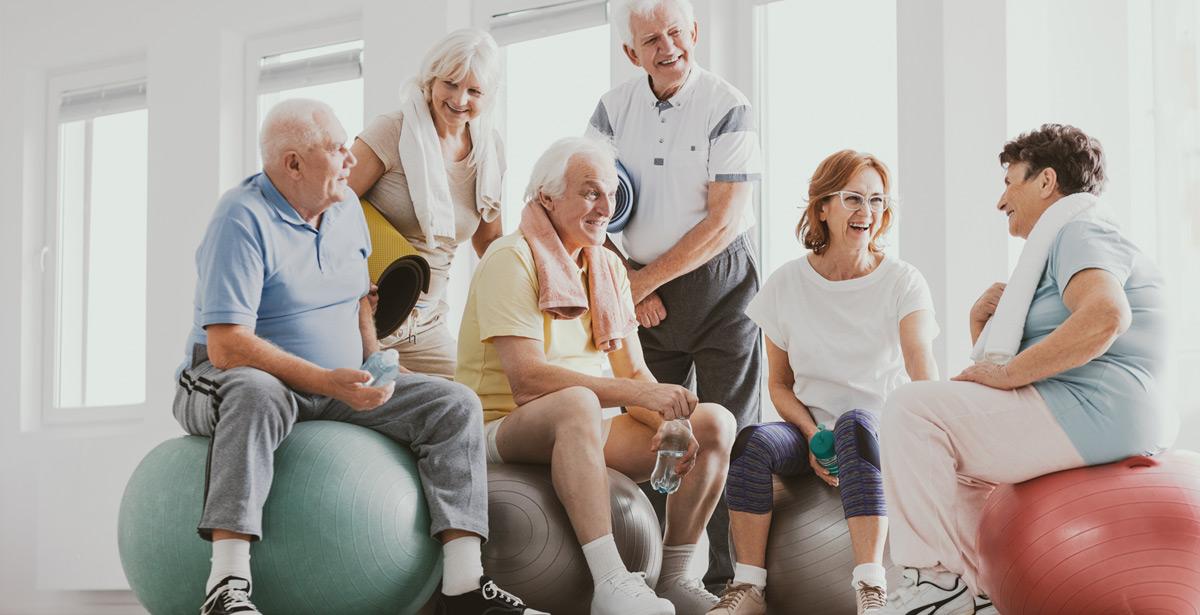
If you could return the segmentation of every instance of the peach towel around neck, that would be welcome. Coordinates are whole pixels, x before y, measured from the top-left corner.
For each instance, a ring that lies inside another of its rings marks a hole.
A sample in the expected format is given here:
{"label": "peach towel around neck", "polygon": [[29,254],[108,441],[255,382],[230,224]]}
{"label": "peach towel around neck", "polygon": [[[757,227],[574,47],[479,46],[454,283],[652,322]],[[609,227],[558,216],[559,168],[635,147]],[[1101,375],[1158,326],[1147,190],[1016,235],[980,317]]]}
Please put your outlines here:
{"label": "peach towel around neck", "polygon": [[588,288],[584,288],[580,278],[580,269],[567,252],[543,207],[534,201],[525,205],[519,228],[530,248],[534,259],[539,286],[538,308],[561,320],[578,318],[590,309],[593,341],[598,349],[607,353],[621,348],[621,340],[636,330],[636,320],[622,298],[611,260],[605,257],[603,246],[583,247],[583,256],[588,266]]}

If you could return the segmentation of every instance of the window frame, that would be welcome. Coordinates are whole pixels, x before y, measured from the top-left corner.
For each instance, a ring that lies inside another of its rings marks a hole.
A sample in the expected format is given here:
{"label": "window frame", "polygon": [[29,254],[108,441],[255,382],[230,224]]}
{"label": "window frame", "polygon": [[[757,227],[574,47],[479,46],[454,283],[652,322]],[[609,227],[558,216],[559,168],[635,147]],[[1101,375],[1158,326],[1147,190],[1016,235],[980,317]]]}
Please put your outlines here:
{"label": "window frame", "polygon": [[[24,425],[27,429],[102,423],[135,422],[142,420],[151,396],[148,385],[142,403],[104,406],[57,407],[58,379],[57,375],[59,306],[58,297],[61,252],[59,243],[61,215],[60,190],[60,107],[65,94],[82,90],[98,89],[139,81],[148,85],[147,68],[144,58],[119,60],[95,66],[72,69],[48,75],[47,82],[44,179],[45,183],[43,228],[38,271],[41,275],[42,320],[40,324],[42,344],[37,362],[40,410]],[[90,174],[91,153],[89,144],[86,160],[86,173]],[[149,109],[149,96],[137,109]],[[147,304],[150,292],[147,278]]]}
{"label": "window frame", "polygon": [[[260,94],[261,60],[266,57],[354,41],[364,41],[364,53],[366,45],[362,31],[360,16],[348,16],[319,25],[307,25],[266,34],[248,39],[245,44],[244,67],[244,87],[245,96],[243,108],[243,175],[248,176],[261,170],[258,160],[258,101]],[[364,108],[366,100],[364,87]]]}

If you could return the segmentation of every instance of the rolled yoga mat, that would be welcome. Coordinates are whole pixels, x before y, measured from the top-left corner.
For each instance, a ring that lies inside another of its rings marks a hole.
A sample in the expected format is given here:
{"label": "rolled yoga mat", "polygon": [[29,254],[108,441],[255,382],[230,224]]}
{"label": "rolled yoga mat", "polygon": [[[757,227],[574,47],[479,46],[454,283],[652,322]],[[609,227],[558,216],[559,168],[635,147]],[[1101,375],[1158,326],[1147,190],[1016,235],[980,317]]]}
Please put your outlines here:
{"label": "rolled yoga mat", "polygon": [[607,228],[608,233],[617,233],[622,231],[631,219],[636,209],[637,197],[632,181],[626,169],[618,159],[616,164],[618,179],[618,187],[614,207],[614,211]]}
{"label": "rolled yoga mat", "polygon": [[373,250],[368,258],[368,269],[372,282],[378,286],[378,301],[375,314],[376,333],[377,339],[384,339],[397,331],[415,307],[422,293],[429,290],[431,272],[428,263],[413,247],[369,201],[362,199],[361,203],[367,223]]}

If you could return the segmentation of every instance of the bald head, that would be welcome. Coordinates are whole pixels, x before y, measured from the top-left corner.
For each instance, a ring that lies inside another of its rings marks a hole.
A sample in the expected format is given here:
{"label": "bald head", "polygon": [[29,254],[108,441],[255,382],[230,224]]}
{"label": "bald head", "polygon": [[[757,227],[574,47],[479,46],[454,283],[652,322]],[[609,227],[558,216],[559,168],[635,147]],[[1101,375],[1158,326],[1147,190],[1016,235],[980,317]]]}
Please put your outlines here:
{"label": "bald head", "polygon": [[332,109],[325,103],[310,99],[288,99],[277,104],[266,114],[261,131],[260,143],[264,168],[282,164],[283,158],[288,151],[304,152],[311,148],[320,148],[345,142],[346,136]]}

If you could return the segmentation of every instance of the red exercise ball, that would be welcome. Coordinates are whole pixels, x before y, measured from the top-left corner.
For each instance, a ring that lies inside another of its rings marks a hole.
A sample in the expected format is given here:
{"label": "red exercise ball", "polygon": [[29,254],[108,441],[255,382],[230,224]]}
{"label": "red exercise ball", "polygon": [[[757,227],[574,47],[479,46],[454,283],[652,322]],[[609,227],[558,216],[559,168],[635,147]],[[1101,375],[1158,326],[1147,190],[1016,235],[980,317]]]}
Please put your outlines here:
{"label": "red exercise ball", "polygon": [[976,538],[981,560],[981,583],[1002,615],[1103,614],[1200,614],[1200,455],[1189,452],[1175,452],[1153,457],[1133,457],[1120,462],[1059,472],[1018,484],[1000,486],[988,497]]}

